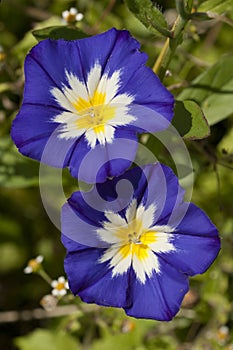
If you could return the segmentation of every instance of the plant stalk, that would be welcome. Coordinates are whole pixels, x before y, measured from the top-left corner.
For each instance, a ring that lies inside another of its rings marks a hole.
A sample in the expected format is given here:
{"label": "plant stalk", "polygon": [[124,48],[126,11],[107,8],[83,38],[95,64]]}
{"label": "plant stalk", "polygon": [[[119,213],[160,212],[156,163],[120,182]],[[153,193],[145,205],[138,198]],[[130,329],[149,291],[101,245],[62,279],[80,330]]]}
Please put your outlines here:
{"label": "plant stalk", "polygon": [[[162,82],[166,73],[166,72],[178,46],[182,43],[183,39],[183,32],[186,25],[189,20],[189,16],[188,15],[185,19],[180,15],[178,15],[174,24],[171,31],[172,35],[172,37],[167,38],[161,51],[153,67],[153,71],[158,75]],[[189,6],[190,12],[191,10],[192,0],[191,2],[190,0]]]}

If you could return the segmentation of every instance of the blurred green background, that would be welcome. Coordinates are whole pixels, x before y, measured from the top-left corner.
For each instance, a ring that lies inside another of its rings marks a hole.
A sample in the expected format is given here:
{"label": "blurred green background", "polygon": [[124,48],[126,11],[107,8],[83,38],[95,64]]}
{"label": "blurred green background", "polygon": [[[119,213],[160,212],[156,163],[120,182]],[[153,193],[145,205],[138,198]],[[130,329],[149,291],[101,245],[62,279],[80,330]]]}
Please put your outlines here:
{"label": "blurred green background", "polygon": [[[102,350],[191,349],[222,349],[233,350],[233,200],[233,141],[233,93],[233,63],[222,73],[227,79],[219,84],[226,87],[227,93],[216,93],[209,112],[206,99],[199,102],[207,113],[207,118],[212,127],[210,136],[202,140],[186,140],[193,164],[195,180],[192,200],[204,210],[218,227],[222,240],[222,249],[218,258],[211,268],[204,275],[191,278],[191,291],[187,296],[178,315],[169,323],[134,319],[125,316],[121,310],[85,305],[77,298],[67,297],[49,317],[40,305],[40,301],[44,295],[51,293],[51,286],[36,274],[26,275],[23,270],[29,260],[40,254],[44,256],[43,266],[53,280],[64,274],[63,265],[65,251],[60,241],[60,232],[50,221],[44,209],[40,196],[38,175],[39,167],[38,163],[21,156],[14,147],[9,135],[12,121],[20,107],[23,91],[23,64],[26,53],[37,41],[30,32],[34,29],[42,28],[52,25],[63,25],[61,12],[75,6],[84,15],[84,19],[77,24],[82,30],[90,35],[104,31],[114,26],[119,29],[128,29],[138,39],[149,56],[148,65],[152,66],[164,43],[164,38],[158,37],[143,26],[129,11],[122,0],[79,1],[57,0],[52,1],[40,0],[2,0],[0,6],[0,182],[1,189],[0,208],[0,350],[10,350],[17,349],[28,350],[79,349]],[[233,16],[233,3],[229,1],[194,1],[195,8],[213,11],[216,15],[214,19],[206,21],[191,21],[186,29],[184,42],[178,48],[169,68],[170,72],[163,82],[175,96],[186,94],[186,89],[194,79],[210,69],[216,62],[220,62],[219,70],[226,69],[220,61],[226,57],[233,57],[233,32],[232,28]],[[176,17],[174,1],[161,1],[157,4],[169,23]],[[158,157],[163,162],[171,166],[167,151],[158,143],[149,141],[147,145]],[[64,189],[68,195],[75,189],[75,182],[65,173]],[[210,80],[209,84],[210,98],[212,94]],[[59,309],[65,315],[59,316]]]}

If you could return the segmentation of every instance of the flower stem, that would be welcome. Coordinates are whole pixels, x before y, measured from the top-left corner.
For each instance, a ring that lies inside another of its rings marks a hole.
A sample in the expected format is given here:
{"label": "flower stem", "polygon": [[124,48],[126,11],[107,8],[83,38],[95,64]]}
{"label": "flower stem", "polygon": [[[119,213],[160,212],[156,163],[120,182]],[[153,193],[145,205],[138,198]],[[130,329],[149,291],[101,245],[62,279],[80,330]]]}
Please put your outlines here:
{"label": "flower stem", "polygon": [[158,75],[161,81],[162,81],[165,75],[166,71],[167,70],[171,60],[175,53],[176,49],[180,44],[182,41],[182,36],[183,30],[187,22],[187,20],[185,20],[179,16],[178,16],[172,28],[173,38],[167,38],[161,51],[153,67],[153,71]]}
{"label": "flower stem", "polygon": [[[178,15],[174,24],[171,31],[172,35],[172,37],[167,38],[161,51],[153,67],[153,71],[158,75],[161,81],[162,81],[164,77],[169,65],[171,60],[173,57],[178,46],[182,43],[183,39],[183,31],[189,19],[189,15],[185,18],[184,18],[180,15]],[[189,3],[189,8],[191,12],[191,7],[192,1],[190,0]]]}
{"label": "flower stem", "polygon": [[161,51],[153,67],[153,71],[158,75],[159,75],[159,72],[163,62],[166,56],[169,46],[170,38],[167,38]]}
{"label": "flower stem", "polygon": [[42,269],[41,268],[38,272],[39,275],[49,284],[51,284],[52,280],[48,274]]}

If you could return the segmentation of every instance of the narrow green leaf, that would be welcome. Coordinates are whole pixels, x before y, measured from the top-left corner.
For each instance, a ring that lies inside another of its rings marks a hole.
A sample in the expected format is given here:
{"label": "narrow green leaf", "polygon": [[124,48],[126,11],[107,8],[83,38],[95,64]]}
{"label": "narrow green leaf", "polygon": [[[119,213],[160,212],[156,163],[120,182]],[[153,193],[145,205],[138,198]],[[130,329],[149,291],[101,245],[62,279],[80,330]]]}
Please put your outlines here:
{"label": "narrow green leaf", "polygon": [[81,39],[89,36],[80,30],[80,29],[72,27],[62,26],[51,26],[49,27],[48,27],[32,31],[33,36],[39,41],[42,40],[49,38],[52,39],[61,39],[70,40]]}
{"label": "narrow green leaf", "polygon": [[233,15],[233,4],[232,0],[208,0],[206,1],[205,1],[199,6],[198,11],[208,12],[206,11],[212,12],[218,14],[222,14],[227,12],[232,15]]}
{"label": "narrow green leaf", "polygon": [[161,36],[161,34],[165,36],[170,36],[170,31],[169,33],[167,23],[163,15],[159,9],[149,0],[125,0],[125,2],[129,9],[143,24],[148,29],[155,34]]}
{"label": "narrow green leaf", "polygon": [[193,81],[190,86],[183,90],[178,97],[179,100],[192,100],[196,102],[200,105],[207,120],[209,125],[213,125],[222,120],[232,115],[233,113],[233,57],[226,56],[221,58],[218,62],[209,69],[204,72]]}
{"label": "narrow green leaf", "polygon": [[204,116],[200,107],[194,101],[188,100],[183,101],[176,101],[175,109],[174,112],[175,112],[174,117],[172,123],[183,138],[189,140],[195,140],[202,139],[209,136],[210,130],[207,122]]}

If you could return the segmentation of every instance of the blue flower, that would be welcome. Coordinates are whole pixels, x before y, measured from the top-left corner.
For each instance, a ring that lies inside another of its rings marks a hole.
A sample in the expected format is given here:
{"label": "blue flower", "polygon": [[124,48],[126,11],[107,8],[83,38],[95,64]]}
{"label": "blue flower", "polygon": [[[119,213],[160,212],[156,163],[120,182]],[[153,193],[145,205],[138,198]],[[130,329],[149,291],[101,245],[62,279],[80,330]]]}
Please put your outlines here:
{"label": "blue flower", "polygon": [[68,278],[71,291],[85,302],[123,308],[128,315],[140,318],[147,318],[166,321],[172,319],[179,309],[183,298],[189,287],[188,277],[205,272],[215,259],[220,249],[220,241],[217,229],[204,212],[192,203],[183,202],[184,191],[179,185],[178,180],[170,168],[157,163],[142,168],[136,167],[126,172],[121,176],[97,185],[89,192],[75,192],[63,207],[62,212],[62,241],[67,250],[65,261],[65,268]]}
{"label": "blue flower", "polygon": [[[103,182],[108,177],[119,175],[127,169],[135,158],[137,147],[137,132],[154,132],[166,129],[172,119],[174,101],[173,97],[161,83],[156,75],[145,64],[147,55],[139,51],[139,43],[131,37],[128,31],[112,29],[104,33],[88,38],[73,41],[57,40],[44,40],[31,49],[25,60],[25,86],[23,103],[12,127],[12,138],[22,154],[52,166],[59,167],[69,167],[71,174],[75,177],[88,182]],[[80,173],[81,162],[89,152],[98,149],[85,166],[85,176]],[[102,169],[97,175],[93,180],[92,172],[95,167],[93,163],[96,157],[101,160]]]}

